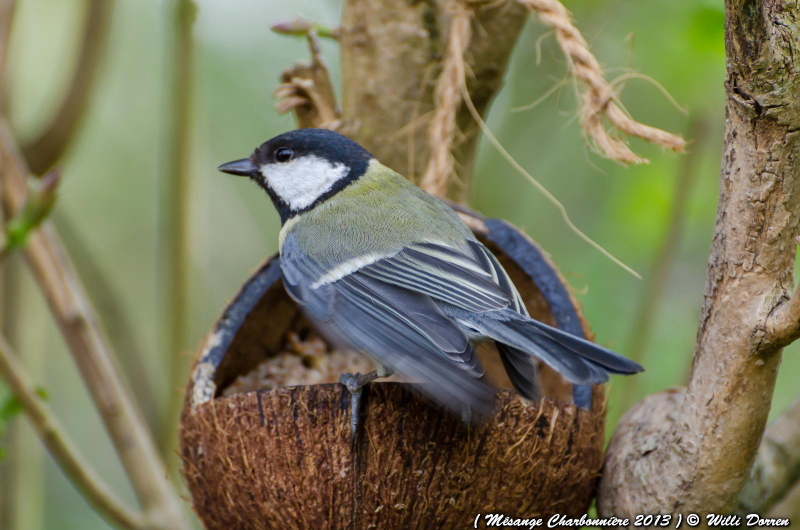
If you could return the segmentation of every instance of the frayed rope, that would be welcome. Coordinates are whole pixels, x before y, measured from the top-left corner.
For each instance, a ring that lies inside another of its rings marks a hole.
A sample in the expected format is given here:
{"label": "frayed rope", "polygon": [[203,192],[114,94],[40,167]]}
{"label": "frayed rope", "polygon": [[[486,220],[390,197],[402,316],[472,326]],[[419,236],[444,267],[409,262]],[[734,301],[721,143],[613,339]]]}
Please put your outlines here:
{"label": "frayed rope", "polygon": [[445,196],[450,181],[454,174],[454,158],[452,152],[455,143],[457,114],[462,101],[460,88],[466,77],[466,62],[464,56],[471,38],[471,12],[462,0],[453,0],[452,11],[447,50],[443,61],[442,70],[435,89],[435,110],[429,126],[429,133],[431,152],[426,168],[419,185],[426,191],[437,196]]}
{"label": "frayed rope", "polygon": [[617,103],[617,95],[613,87],[608,83],[598,62],[589,49],[588,44],[574,24],[570,12],[557,0],[517,0],[538,15],[541,20],[555,30],[557,41],[570,62],[573,75],[584,83],[587,88],[582,96],[583,103],[580,115],[583,130],[600,153],[616,161],[626,164],[647,163],[646,159],[635,154],[623,139],[609,134],[603,122],[603,115],[615,127],[624,134],[637,137],[677,152],[685,151],[686,141],[681,137],[654,127],[642,124],[632,119]]}

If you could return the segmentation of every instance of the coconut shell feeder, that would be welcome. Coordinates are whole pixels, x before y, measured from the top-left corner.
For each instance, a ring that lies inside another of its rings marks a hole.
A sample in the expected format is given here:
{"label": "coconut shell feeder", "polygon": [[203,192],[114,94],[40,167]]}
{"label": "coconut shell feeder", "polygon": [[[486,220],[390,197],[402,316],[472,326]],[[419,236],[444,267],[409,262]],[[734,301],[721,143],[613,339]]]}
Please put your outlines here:
{"label": "coconut shell feeder", "polygon": [[[521,517],[546,517],[556,513],[579,517],[590,507],[601,465],[604,440],[605,401],[602,387],[574,387],[544,366],[542,373],[546,397],[539,403],[528,402],[513,391],[493,346],[482,345],[480,353],[489,377],[499,389],[494,415],[477,426],[466,427],[461,420],[425,400],[403,382],[373,382],[364,389],[359,431],[354,438],[350,430],[350,393],[337,381],[340,373],[370,370],[363,357],[333,351],[316,333],[283,288],[278,256],[267,261],[245,284],[208,335],[194,367],[182,415],[180,437],[185,479],[196,511],[208,529],[326,528],[460,528],[473,525],[477,514],[500,512]],[[518,229],[507,222],[460,211],[479,239],[495,253],[517,286],[533,317],[575,334],[591,338],[590,331],[564,281],[542,250]]]}

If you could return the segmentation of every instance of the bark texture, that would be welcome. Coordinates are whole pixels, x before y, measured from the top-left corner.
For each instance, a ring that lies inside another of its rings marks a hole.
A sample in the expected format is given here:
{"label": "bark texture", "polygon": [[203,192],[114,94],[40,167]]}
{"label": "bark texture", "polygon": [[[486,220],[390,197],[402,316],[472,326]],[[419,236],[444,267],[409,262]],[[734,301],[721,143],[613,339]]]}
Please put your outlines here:
{"label": "bark texture", "polygon": [[735,507],[757,453],[770,407],[782,347],[797,338],[797,300],[791,296],[800,209],[800,181],[796,164],[800,153],[800,77],[798,71],[800,57],[799,4],[785,0],[728,0],[726,4],[727,92],[727,119],[719,207],[692,373],[688,388],[669,391],[646,398],[624,418],[609,447],[598,504],[601,514],[623,516],[639,513],[669,513],[682,511],[729,512]]}
{"label": "bark texture", "polygon": [[[417,0],[398,2],[387,0],[349,0],[345,6],[342,23],[341,40],[343,76],[343,117],[353,138],[363,145],[385,164],[410,179],[415,180],[423,174],[430,155],[429,122],[435,106],[434,93],[448,39],[451,5],[450,0]],[[501,86],[510,56],[527,16],[527,9],[516,0],[501,0],[500,2],[474,3],[471,40],[466,54],[469,75],[467,81],[468,90],[477,110],[483,115]],[[458,134],[453,152],[458,179],[453,182],[447,196],[462,203],[467,197],[480,131],[463,103],[457,117]]]}
{"label": "bark texture", "polygon": [[800,478],[800,398],[798,398],[780,417],[769,426],[765,434],[748,482],[739,499],[737,510],[738,514],[766,513],[779,502],[784,503],[790,491]]}

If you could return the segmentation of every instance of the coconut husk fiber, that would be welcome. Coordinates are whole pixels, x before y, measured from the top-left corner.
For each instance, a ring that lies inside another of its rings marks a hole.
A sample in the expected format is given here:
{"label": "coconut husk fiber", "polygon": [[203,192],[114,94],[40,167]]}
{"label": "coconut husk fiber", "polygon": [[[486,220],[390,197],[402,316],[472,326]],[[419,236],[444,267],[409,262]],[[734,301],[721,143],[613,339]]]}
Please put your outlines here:
{"label": "coconut husk fiber", "polygon": [[[350,393],[336,382],[341,371],[366,371],[363,358],[334,350],[320,338],[283,289],[278,258],[272,258],[248,280],[204,341],[188,386],[180,433],[184,477],[199,517],[208,529],[333,528],[461,528],[473,525],[477,515],[498,512],[517,517],[545,517],[556,513],[581,516],[592,500],[602,460],[605,409],[604,388],[574,388],[548,368],[542,368],[546,398],[537,403],[520,398],[511,388],[493,346],[481,346],[480,354],[491,380],[499,387],[494,415],[472,427],[418,395],[410,384],[378,381],[365,387],[359,430],[354,438],[350,430]],[[519,289],[533,317],[591,339],[587,324],[565,283],[543,251],[512,224],[463,211],[462,215],[478,236],[497,255]]]}

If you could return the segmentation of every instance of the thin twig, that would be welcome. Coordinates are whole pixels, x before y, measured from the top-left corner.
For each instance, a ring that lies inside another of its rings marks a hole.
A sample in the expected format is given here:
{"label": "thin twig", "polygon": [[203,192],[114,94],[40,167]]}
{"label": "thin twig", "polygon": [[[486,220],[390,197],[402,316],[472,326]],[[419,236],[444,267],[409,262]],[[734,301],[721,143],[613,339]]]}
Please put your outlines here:
{"label": "thin twig", "polygon": [[7,99],[8,83],[6,74],[11,30],[16,6],[16,0],[0,0],[0,113],[5,114],[8,102]]}
{"label": "thin twig", "polygon": [[92,94],[92,89],[109,32],[114,0],[89,0],[86,5],[86,20],[81,45],[75,70],[60,106],[49,123],[35,139],[23,147],[22,152],[33,174],[42,174],[55,164],[69,146],[83,118]]}
{"label": "thin twig", "polygon": [[146,527],[143,516],[124,505],[112,492],[110,488],[81,455],[52,412],[37,394],[37,390],[3,336],[0,334],[0,375],[6,380],[14,394],[22,405],[28,418],[44,444],[73,484],[77,487],[92,506],[112,523],[123,528],[137,529]]}
{"label": "thin twig", "polygon": [[[0,512],[0,528],[17,529],[38,528],[42,526],[46,486],[44,464],[45,453],[39,443],[36,432],[21,422],[15,421],[7,426],[5,440],[0,440],[6,455],[5,462],[0,462],[0,466],[6,464],[6,469],[0,470],[0,481],[4,482],[0,487],[0,502],[8,501]],[[22,256],[15,255],[3,263],[4,281],[3,303],[7,310],[0,320],[0,331],[13,351],[15,344],[19,344],[21,325],[25,321],[22,314],[25,297],[23,290],[23,267]],[[24,355],[24,363],[28,377],[34,380],[41,379],[44,369],[44,353],[41,348],[33,348]],[[0,375],[0,386],[5,386],[4,378]]]}
{"label": "thin twig", "polygon": [[175,28],[174,45],[172,56],[171,104],[172,113],[169,125],[169,146],[167,171],[162,180],[165,187],[165,210],[163,216],[165,235],[163,252],[165,257],[164,269],[166,273],[163,305],[165,312],[163,317],[166,346],[165,358],[168,362],[168,401],[159,437],[161,456],[167,462],[174,459],[177,442],[177,425],[183,401],[182,389],[188,381],[190,357],[187,347],[189,318],[190,223],[191,175],[190,153],[191,149],[191,110],[193,98],[194,47],[193,38],[193,28],[197,8],[192,0],[177,0],[173,3]]}
{"label": "thin twig", "polygon": [[454,167],[455,161],[452,151],[454,147],[458,112],[462,100],[460,87],[465,83],[466,73],[465,53],[469,46],[471,35],[471,13],[462,0],[452,0],[448,45],[435,93],[435,111],[429,127],[429,139],[431,146],[431,153],[424,173],[419,184],[422,188],[433,195],[444,196],[454,176]]}
{"label": "thin twig", "polygon": [[[8,426],[5,445],[6,458],[11,461],[8,477],[10,481],[10,494],[13,500],[13,507],[9,515],[10,519],[5,527],[0,521],[0,528],[16,529],[43,528],[46,508],[46,491],[47,487],[45,467],[47,451],[40,441],[38,434],[31,426],[21,420],[14,421]],[[24,365],[31,381],[42,381],[45,373],[46,356],[44,349],[32,344],[32,347],[18,358]],[[23,262],[14,259],[16,273],[21,276]],[[12,336],[3,333],[8,344],[15,350]],[[30,326],[30,322],[21,316],[15,324],[19,326],[23,321]],[[25,294],[18,292],[19,302],[25,300]]]}
{"label": "thin twig", "polygon": [[[24,473],[31,482],[43,480],[42,474],[35,471],[21,469],[20,462],[20,453],[26,449],[20,446],[19,425],[11,425],[8,430],[7,457],[4,461],[0,461],[0,528],[20,528],[15,523],[20,512],[20,506],[25,503],[25,493],[19,491],[18,483]],[[0,263],[0,333],[6,336],[11,344],[17,344],[20,329],[21,295],[21,272],[22,264],[17,256]]]}
{"label": "thin twig", "polygon": [[600,153],[622,163],[644,163],[648,161],[632,152],[624,139],[610,135],[603,122],[603,116],[623,134],[638,137],[671,150],[681,152],[685,149],[685,142],[681,137],[635,121],[618,106],[617,101],[618,94],[605,78],[601,67],[589,48],[588,44],[574,24],[570,12],[557,0],[518,0],[538,15],[544,23],[554,28],[558,42],[570,62],[573,74],[587,86],[583,96],[583,105],[580,115],[583,129],[586,135],[593,140]]}
{"label": "thin twig", "polygon": [[317,22],[314,22],[304,18],[299,17],[292,20],[288,20],[271,25],[271,30],[279,34],[295,36],[306,36],[313,32],[322,38],[328,38],[338,41],[341,37],[341,27],[329,27]]}
{"label": "thin twig", "polygon": [[[0,528],[16,528],[14,521],[18,513],[19,499],[17,479],[21,476],[18,453],[23,449],[19,445],[18,427],[13,426],[9,435],[8,453],[11,457],[0,463]],[[0,252],[0,333],[6,334],[14,345],[19,327],[19,275],[20,263],[15,260],[4,261],[5,241]],[[7,63],[9,52],[11,30],[16,6],[16,0],[0,0],[0,114],[6,114],[8,103]],[[0,232],[5,232],[8,219],[0,214]],[[33,481],[42,481],[41,473],[34,471],[31,475]]]}
{"label": "thin twig", "polygon": [[[658,320],[658,312],[684,231],[688,204],[693,192],[699,173],[699,162],[708,138],[708,116],[702,116],[694,120],[690,128],[690,136],[694,141],[693,147],[684,159],[675,188],[675,194],[666,223],[667,229],[660,243],[654,259],[652,269],[645,282],[626,351],[627,357],[646,366],[646,352],[652,336],[654,325]],[[638,401],[641,377],[628,377],[623,379],[618,394],[623,398],[618,413],[623,413]]]}
{"label": "thin twig", "polygon": [[[164,468],[160,461],[149,433],[115,368],[112,351],[102,331],[98,318],[87,297],[53,225],[47,221],[30,239],[24,251],[28,264],[41,288],[104,422],[134,489],[154,528],[175,530],[189,528],[182,512],[181,503],[165,478]],[[0,174],[3,192],[0,196],[3,208],[13,216],[22,206],[26,192],[25,178],[29,171],[19,151],[7,122],[0,120]]]}
{"label": "thin twig", "polygon": [[307,38],[312,61],[299,61],[281,75],[281,84],[274,93],[277,100],[276,107],[281,114],[294,111],[299,128],[322,128],[346,132],[341,116],[341,110],[338,105],[330,73],[323,57],[319,39],[314,29],[307,31]]}

